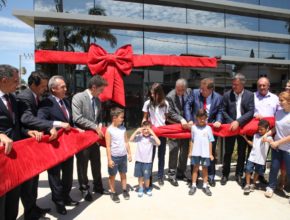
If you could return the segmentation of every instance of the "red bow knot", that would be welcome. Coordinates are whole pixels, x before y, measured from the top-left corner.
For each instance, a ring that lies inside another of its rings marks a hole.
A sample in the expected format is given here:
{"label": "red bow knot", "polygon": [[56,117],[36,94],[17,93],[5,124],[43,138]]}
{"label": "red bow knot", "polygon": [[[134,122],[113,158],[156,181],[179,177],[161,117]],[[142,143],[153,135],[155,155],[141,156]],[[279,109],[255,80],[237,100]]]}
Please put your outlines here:
{"label": "red bow knot", "polygon": [[131,73],[133,66],[133,50],[131,45],[127,45],[123,46],[116,50],[115,54],[108,54],[103,48],[96,44],[92,44],[89,49],[88,54],[88,66],[90,70],[93,75],[97,74],[102,75],[103,78],[107,80],[108,85],[103,92],[99,97],[101,101],[112,100],[120,105],[125,106],[125,96],[123,78],[122,74],[128,75]]}

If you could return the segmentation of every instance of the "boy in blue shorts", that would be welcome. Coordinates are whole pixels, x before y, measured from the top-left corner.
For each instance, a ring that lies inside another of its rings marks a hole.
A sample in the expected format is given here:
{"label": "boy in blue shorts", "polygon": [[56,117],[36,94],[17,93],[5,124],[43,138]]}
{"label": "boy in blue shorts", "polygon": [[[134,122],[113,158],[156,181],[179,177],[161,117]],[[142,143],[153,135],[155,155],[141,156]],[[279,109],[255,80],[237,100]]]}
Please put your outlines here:
{"label": "boy in blue shorts", "polygon": [[[271,136],[266,136],[267,131],[269,130],[269,126],[270,126],[268,121],[262,119],[262,120],[259,121],[258,126],[258,133],[254,134],[253,141],[248,140],[246,136],[243,136],[246,141],[252,148],[246,166],[245,171],[246,181],[246,185],[244,188],[244,194],[248,196],[250,192],[254,191],[256,182],[257,182],[259,175],[264,175],[265,169],[265,165],[269,147],[269,143],[272,139],[273,140]],[[255,171],[253,180],[253,184],[249,184],[251,183],[251,174]]]}
{"label": "boy in blue shorts", "polygon": [[211,128],[207,124],[207,114],[205,109],[199,109],[196,114],[196,119],[197,123],[191,127],[191,136],[192,140],[190,144],[190,148],[188,156],[191,160],[191,164],[193,165],[192,180],[192,185],[188,193],[190,195],[194,195],[196,191],[196,184],[198,172],[199,170],[199,166],[202,166],[203,185],[202,190],[208,196],[213,195],[208,186],[208,167],[210,164],[210,160],[213,160],[214,158],[212,154],[212,142],[214,142],[213,134]]}
{"label": "boy in blue shorts", "polygon": [[144,188],[143,185],[145,185],[145,192],[148,196],[152,196],[152,191],[149,185],[150,185],[150,179],[152,168],[152,160],[153,146],[158,146],[160,145],[160,141],[159,139],[151,129],[151,125],[149,121],[143,121],[142,126],[142,127],[137,129],[131,136],[129,141],[131,142],[135,142],[137,145],[135,157],[136,162],[135,163],[134,177],[138,177],[139,188],[138,191],[138,197],[142,197],[144,192]]}
{"label": "boy in blue shorts", "polygon": [[127,182],[126,178],[127,166],[127,158],[130,163],[131,161],[131,153],[129,145],[127,136],[126,129],[122,124],[124,120],[124,110],[118,107],[116,107],[111,109],[110,113],[112,121],[112,124],[108,127],[105,135],[106,143],[106,147],[108,163],[109,181],[109,185],[111,193],[111,199],[115,202],[119,204],[120,200],[115,190],[115,178],[118,171],[121,179],[121,183],[123,191],[123,195],[124,199],[129,200],[130,196],[127,190]]}

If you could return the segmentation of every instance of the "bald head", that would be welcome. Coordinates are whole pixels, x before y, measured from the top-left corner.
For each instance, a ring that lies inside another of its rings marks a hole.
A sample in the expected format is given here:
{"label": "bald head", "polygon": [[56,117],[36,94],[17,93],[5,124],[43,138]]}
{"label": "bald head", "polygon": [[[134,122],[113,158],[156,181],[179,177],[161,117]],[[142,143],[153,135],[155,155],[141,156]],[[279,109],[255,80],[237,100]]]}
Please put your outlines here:
{"label": "bald head", "polygon": [[260,77],[262,78],[259,78],[257,82],[257,86],[259,94],[263,96],[267,95],[268,92],[270,87],[270,83],[269,79],[265,77]]}

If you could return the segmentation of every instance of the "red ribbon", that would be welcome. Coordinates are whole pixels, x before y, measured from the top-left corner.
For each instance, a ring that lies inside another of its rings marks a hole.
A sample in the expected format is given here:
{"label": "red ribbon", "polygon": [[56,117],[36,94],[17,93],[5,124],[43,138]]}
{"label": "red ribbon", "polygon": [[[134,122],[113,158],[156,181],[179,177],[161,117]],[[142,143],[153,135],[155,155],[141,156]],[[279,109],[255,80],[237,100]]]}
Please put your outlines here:
{"label": "red ribbon", "polygon": [[88,53],[42,50],[35,51],[35,62],[38,63],[75,64],[87,64],[92,74],[101,74],[108,82],[108,86],[100,96],[100,100],[104,101],[110,99],[123,106],[125,106],[125,96],[123,80],[123,75],[129,75],[133,67],[163,66],[195,67],[217,68],[217,59],[215,58],[200,57],[164,55],[134,55],[133,50],[131,45],[126,45],[121,47],[113,54],[108,54],[101,46],[92,43]]}

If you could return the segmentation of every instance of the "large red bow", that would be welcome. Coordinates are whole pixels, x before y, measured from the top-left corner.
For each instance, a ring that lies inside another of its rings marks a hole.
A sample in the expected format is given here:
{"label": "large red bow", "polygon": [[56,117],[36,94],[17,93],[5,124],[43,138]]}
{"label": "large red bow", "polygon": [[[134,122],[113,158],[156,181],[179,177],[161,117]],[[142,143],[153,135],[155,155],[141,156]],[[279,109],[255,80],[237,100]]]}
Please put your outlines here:
{"label": "large red bow", "polygon": [[93,75],[98,74],[104,76],[102,77],[108,81],[108,85],[103,92],[99,97],[101,101],[112,100],[121,105],[125,107],[125,98],[124,85],[122,77],[122,74],[129,75],[133,67],[133,50],[131,45],[126,45],[116,50],[115,54],[108,54],[107,51],[98,45],[92,44],[89,49],[88,54],[88,62],[87,64],[90,70]]}

